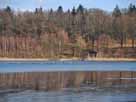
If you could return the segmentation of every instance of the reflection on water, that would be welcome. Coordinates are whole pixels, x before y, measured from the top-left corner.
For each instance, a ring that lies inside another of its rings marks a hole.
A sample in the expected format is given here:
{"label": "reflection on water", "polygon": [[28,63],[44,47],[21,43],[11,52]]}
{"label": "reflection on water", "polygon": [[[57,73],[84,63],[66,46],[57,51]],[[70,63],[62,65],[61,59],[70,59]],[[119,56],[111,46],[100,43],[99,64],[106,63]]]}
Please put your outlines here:
{"label": "reflection on water", "polygon": [[[132,72],[76,72],[64,72],[48,73],[50,72],[44,73],[17,73],[1,74],[0,85],[2,89],[6,87],[9,88],[20,88],[20,87],[24,88],[41,89],[45,87],[45,89],[51,88],[54,89],[71,87],[78,86],[78,89],[80,86],[87,87],[94,87],[94,89],[84,90],[76,91],[66,90],[68,91],[47,92],[35,91],[31,91],[29,90],[17,93],[18,92],[6,93],[0,93],[0,102],[136,102],[136,92],[132,88],[130,92],[125,88],[129,86],[130,86],[134,88],[136,91],[136,72],[135,74],[136,68],[136,62],[91,62],[78,61],[74,62],[55,62],[55,64],[50,62],[51,63],[38,63],[8,63],[0,62],[0,72],[27,72],[36,71],[34,72],[41,71],[60,71],[58,70],[65,71],[94,71],[92,70],[99,71],[134,71]],[[96,86],[113,87],[110,89],[95,89]],[[123,90],[119,89],[123,87]],[[118,88],[115,90],[113,89]],[[48,84],[46,82],[47,80]],[[80,78],[81,80],[78,79]]]}
{"label": "reflection on water", "polygon": [[0,96],[0,102],[136,102],[136,93],[134,92],[129,92],[113,91],[115,92],[109,91],[100,90],[98,91],[82,92],[42,92],[30,91],[26,91],[18,93],[14,93],[8,94],[2,96],[1,94]]}

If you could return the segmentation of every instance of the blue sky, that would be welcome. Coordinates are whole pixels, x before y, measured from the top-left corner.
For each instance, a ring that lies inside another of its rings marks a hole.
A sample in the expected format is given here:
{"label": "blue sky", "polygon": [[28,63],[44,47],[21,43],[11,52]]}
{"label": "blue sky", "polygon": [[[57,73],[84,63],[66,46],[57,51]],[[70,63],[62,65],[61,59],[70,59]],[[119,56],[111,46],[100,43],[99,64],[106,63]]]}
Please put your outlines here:
{"label": "blue sky", "polygon": [[128,6],[129,2],[126,1],[128,0],[0,0],[0,5],[1,7],[5,7],[6,5],[10,5],[13,9],[18,10],[33,10],[37,7],[43,6],[42,7],[47,10],[51,8],[56,9],[58,9],[56,8],[60,5],[62,5],[64,10],[67,10],[69,7],[70,9],[74,6],[76,7],[80,4],[82,4],[84,7],[89,8],[100,8],[104,10],[112,11],[117,4],[121,7],[119,8],[124,8]]}

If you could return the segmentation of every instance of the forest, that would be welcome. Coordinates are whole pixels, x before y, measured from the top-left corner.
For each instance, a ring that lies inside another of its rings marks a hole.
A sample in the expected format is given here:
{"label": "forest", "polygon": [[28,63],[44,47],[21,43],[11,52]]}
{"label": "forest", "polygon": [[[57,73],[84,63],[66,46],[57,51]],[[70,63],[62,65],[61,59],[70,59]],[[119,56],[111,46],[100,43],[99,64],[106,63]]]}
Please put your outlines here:
{"label": "forest", "polygon": [[136,58],[136,7],[134,4],[130,4],[128,8],[120,9],[118,4],[112,12],[110,12],[99,9],[94,8],[88,9],[81,5],[70,10],[64,11],[62,6],[59,6],[57,10],[49,9],[51,10],[45,10],[41,7],[35,9],[35,11],[15,11],[11,9],[8,5],[6,8],[0,9],[0,58],[6,57],[11,58],[51,58],[55,59],[60,58],[70,58],[74,57],[83,58],[87,57],[89,52],[98,52],[96,57],[117,58]]}

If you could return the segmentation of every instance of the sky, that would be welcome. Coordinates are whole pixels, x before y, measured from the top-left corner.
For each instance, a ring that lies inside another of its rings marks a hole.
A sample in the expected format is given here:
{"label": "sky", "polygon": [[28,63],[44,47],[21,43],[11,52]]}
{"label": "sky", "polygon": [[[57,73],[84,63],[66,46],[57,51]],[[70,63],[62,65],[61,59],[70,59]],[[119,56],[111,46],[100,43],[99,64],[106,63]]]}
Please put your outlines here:
{"label": "sky", "polygon": [[65,10],[73,8],[73,6],[78,7],[79,4],[81,4],[86,8],[99,8],[104,10],[111,11],[115,8],[116,5],[119,5],[120,8],[123,8],[128,7],[128,6],[130,2],[127,1],[129,0],[0,0],[0,7],[2,8],[7,6],[8,4],[12,9],[16,10],[20,10],[24,11],[27,10],[31,10],[31,11],[35,9],[36,8],[40,7],[40,6],[45,9],[48,10],[51,8],[53,8],[55,11],[60,5],[63,6],[64,11]]}

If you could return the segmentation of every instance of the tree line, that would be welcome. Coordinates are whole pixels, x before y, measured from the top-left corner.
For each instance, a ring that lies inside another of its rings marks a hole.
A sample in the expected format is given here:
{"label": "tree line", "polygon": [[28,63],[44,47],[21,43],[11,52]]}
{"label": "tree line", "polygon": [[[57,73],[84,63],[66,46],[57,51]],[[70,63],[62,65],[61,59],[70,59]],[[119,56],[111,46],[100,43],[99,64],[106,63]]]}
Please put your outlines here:
{"label": "tree line", "polygon": [[114,8],[113,12],[109,12],[99,9],[89,9],[85,8],[80,4],[76,9],[75,7],[71,10],[64,11],[62,6],[59,6],[57,10],[49,9],[51,10],[46,11],[41,8],[37,8],[33,11],[18,12],[14,11],[8,6],[5,8],[0,10],[0,57],[29,57],[31,58],[36,57],[40,57],[55,58],[67,56],[72,56],[80,57],[82,52],[87,49],[94,50],[101,52],[105,49],[120,48],[120,49],[127,48],[135,48],[136,41],[136,5],[130,4],[128,8],[120,9],[118,5]]}

